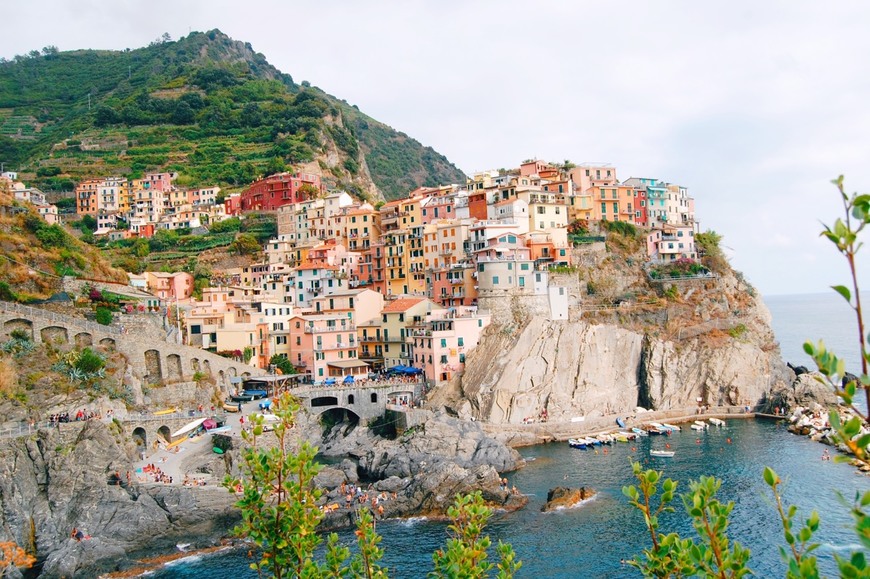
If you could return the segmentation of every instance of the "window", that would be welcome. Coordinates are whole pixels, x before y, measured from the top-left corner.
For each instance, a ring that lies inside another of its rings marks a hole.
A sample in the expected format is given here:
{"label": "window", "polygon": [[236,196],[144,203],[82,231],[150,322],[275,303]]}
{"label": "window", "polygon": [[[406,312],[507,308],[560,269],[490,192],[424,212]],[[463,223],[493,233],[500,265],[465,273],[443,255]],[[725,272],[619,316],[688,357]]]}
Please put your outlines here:
{"label": "window", "polygon": [[538,206],[537,209],[537,213],[540,214],[544,214],[545,212],[545,208],[542,206]]}
{"label": "window", "polygon": [[458,336],[458,345],[459,347],[463,347],[464,345],[464,338],[460,336],[459,338]]}
{"label": "window", "polygon": [[498,285],[499,283],[499,277],[497,276],[493,276],[492,280],[493,285]]}
{"label": "window", "polygon": [[529,265],[531,265],[527,263],[523,263],[521,264],[520,265],[520,269],[523,271],[528,271],[529,269]]}
{"label": "window", "polygon": [[446,338],[442,338],[441,341],[441,347],[447,347],[447,342]]}
{"label": "window", "polygon": [[377,403],[378,397],[377,398],[377,393],[371,393],[370,399],[372,404],[373,404]]}
{"label": "window", "polygon": [[465,355],[466,354],[462,353],[460,354],[459,355],[459,362],[463,364],[465,363]]}
{"label": "window", "polygon": [[524,287],[525,285],[525,277],[523,276],[521,276],[517,279],[519,279],[519,287]]}
{"label": "window", "polygon": [[447,355],[441,355],[440,359],[440,363],[443,364],[447,364],[448,360]]}
{"label": "window", "polygon": [[607,204],[602,202],[601,205],[601,210],[602,214],[606,214],[607,210],[606,205]]}

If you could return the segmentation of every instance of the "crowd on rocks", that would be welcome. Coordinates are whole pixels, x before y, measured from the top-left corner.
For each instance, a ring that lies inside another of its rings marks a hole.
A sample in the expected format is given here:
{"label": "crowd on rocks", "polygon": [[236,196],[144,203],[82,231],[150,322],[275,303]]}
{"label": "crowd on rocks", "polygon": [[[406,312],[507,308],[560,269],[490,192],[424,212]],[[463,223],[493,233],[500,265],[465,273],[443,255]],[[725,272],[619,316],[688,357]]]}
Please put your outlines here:
{"label": "crowd on rocks", "polygon": [[[789,416],[783,408],[782,415],[787,416],[789,423],[788,430],[793,433],[809,437],[812,440],[837,447],[842,452],[849,452],[847,447],[836,440],[836,434],[830,424],[828,411],[818,403],[811,407],[797,406]],[[841,424],[850,420],[854,414],[852,409],[839,409]],[[855,437],[860,437],[870,432],[864,425]],[[822,456],[822,460],[830,460],[830,455],[826,449]],[[860,470],[870,473],[870,466],[859,465]]]}
{"label": "crowd on rocks", "polygon": [[146,477],[146,480],[150,479],[150,482],[169,484],[173,484],[173,477],[168,475],[158,467],[153,464],[148,464],[143,467],[142,471]]}

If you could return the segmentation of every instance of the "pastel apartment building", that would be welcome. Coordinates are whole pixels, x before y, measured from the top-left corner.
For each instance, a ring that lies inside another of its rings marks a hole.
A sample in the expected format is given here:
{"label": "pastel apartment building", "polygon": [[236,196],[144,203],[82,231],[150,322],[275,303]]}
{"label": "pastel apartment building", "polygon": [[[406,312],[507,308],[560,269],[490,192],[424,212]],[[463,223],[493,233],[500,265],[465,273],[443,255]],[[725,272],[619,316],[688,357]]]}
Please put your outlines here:
{"label": "pastel apartment building", "polygon": [[241,211],[273,211],[282,206],[311,199],[313,194],[306,192],[309,188],[318,194],[324,189],[319,175],[299,172],[290,174],[286,172],[267,177],[253,183],[241,193]]}

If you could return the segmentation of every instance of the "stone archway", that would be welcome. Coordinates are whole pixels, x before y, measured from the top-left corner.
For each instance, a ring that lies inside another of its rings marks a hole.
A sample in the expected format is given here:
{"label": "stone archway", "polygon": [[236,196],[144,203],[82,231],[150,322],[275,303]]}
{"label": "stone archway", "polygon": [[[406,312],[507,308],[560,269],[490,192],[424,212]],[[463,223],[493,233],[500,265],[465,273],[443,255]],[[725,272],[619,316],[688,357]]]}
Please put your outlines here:
{"label": "stone archway", "polygon": [[116,350],[116,343],[115,339],[106,337],[108,338],[103,338],[99,340],[99,345],[108,350]]}
{"label": "stone archway", "polygon": [[227,391],[227,385],[225,375],[223,370],[218,371],[218,384],[220,389],[225,392]]}
{"label": "stone archway", "polygon": [[145,429],[142,427],[138,427],[133,430],[132,435],[133,440],[138,447],[136,448],[141,450],[147,448],[147,435]]}
{"label": "stone archway", "polygon": [[58,326],[48,326],[41,329],[40,336],[42,342],[48,344],[57,344],[55,345],[65,344],[69,342],[68,330],[64,327]]}
{"label": "stone archway", "polygon": [[202,365],[202,372],[203,372],[209,376],[212,376],[212,372],[210,364],[211,363],[207,360],[203,360]]}
{"label": "stone archway", "polygon": [[170,379],[182,379],[182,366],[181,357],[177,354],[169,354],[167,357],[167,377]]}
{"label": "stone archway", "polygon": [[230,366],[227,370],[227,375],[231,378],[235,377],[237,376],[237,372],[235,367],[234,366]]}
{"label": "stone archway", "polygon": [[78,348],[83,348],[88,347],[93,345],[93,337],[91,333],[85,332],[78,332],[74,337],[75,346]]}
{"label": "stone archway", "polygon": [[150,384],[162,382],[163,376],[159,351],[154,349],[144,351],[146,375],[145,373],[145,380]]}
{"label": "stone archway", "polygon": [[192,358],[190,362],[191,369],[194,373],[198,373],[201,371],[200,362],[198,358]]}
{"label": "stone archway", "polygon": [[3,327],[5,333],[6,339],[11,338],[11,334],[16,330],[21,330],[27,333],[30,339],[33,340],[33,325],[31,321],[23,318],[14,318],[4,322]]}
{"label": "stone archway", "polygon": [[170,443],[171,441],[171,431],[168,426],[164,425],[159,427],[157,433],[165,442]]}

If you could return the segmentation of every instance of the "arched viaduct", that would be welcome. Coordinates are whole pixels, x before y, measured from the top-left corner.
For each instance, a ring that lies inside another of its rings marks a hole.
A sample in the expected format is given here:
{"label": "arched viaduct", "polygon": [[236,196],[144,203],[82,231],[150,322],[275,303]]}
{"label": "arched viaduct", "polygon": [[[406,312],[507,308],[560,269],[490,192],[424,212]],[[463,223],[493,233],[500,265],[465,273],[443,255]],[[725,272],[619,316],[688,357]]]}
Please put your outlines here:
{"label": "arched viaduct", "polygon": [[383,415],[389,401],[399,402],[404,401],[408,403],[419,398],[422,385],[416,382],[401,382],[395,381],[379,382],[378,381],[356,384],[337,384],[333,386],[325,386],[291,389],[292,394],[301,400],[305,409],[311,414],[319,415],[331,410],[340,409],[356,415],[363,424]]}
{"label": "arched viaduct", "polygon": [[193,347],[166,342],[153,334],[137,330],[125,334],[118,325],[104,326],[88,320],[10,302],[0,301],[0,340],[8,340],[11,333],[17,329],[27,332],[34,342],[49,343],[56,345],[70,344],[80,347],[92,346],[118,351],[126,357],[134,372],[145,384],[192,380],[195,373],[201,373],[214,379],[222,392],[227,393],[231,390],[230,377],[264,374],[262,370]]}

